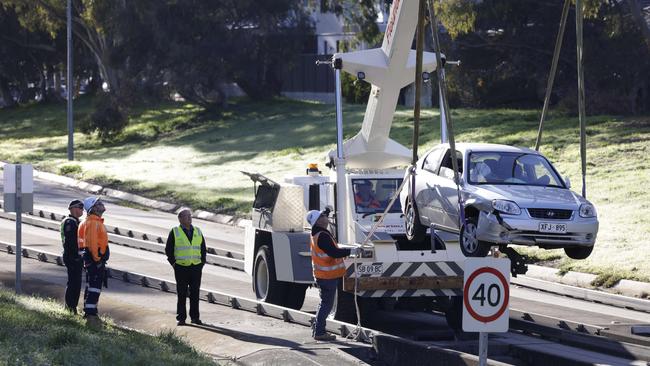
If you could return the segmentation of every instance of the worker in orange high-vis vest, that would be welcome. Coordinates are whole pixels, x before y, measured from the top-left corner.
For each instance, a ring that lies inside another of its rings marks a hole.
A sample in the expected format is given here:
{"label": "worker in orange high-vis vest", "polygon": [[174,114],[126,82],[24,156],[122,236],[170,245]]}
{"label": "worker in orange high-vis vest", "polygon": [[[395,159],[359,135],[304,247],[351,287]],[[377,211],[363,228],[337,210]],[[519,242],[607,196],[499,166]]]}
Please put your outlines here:
{"label": "worker in orange high-vis vest", "polygon": [[96,317],[98,313],[97,305],[106,273],[106,264],[110,255],[107,233],[102,216],[105,211],[104,203],[98,197],[89,197],[83,200],[85,210],[87,213],[86,219],[80,224],[78,231],[79,250],[83,252],[83,257],[84,267],[86,271],[86,285],[84,295],[84,317]]}
{"label": "worker in orange high-vis vest", "polygon": [[326,319],[332,309],[338,285],[346,271],[343,258],[357,253],[358,248],[348,249],[339,248],[339,247],[329,229],[328,211],[321,212],[313,210],[308,213],[306,218],[308,223],[312,226],[311,237],[311,251],[313,274],[319,288],[320,292],[321,301],[318,308],[312,334],[315,340],[324,341],[331,341],[336,339],[335,335],[325,333]]}

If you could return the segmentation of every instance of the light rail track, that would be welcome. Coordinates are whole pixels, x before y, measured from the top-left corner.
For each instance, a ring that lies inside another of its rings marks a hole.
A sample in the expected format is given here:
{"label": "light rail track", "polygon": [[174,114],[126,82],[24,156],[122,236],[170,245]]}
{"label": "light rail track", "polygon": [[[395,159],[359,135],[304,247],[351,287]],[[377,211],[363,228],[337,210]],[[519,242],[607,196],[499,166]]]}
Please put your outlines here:
{"label": "light rail track", "polygon": [[[493,342],[504,342],[509,337],[532,336],[552,342],[630,360],[650,361],[650,338],[632,334],[629,330],[633,324],[605,326],[587,324],[511,308],[510,333],[493,336]],[[609,305],[646,312],[650,311],[647,301],[582,289],[522,277],[512,281],[515,285]],[[202,289],[201,298],[208,302],[223,305],[309,326],[314,315],[216,291]],[[111,226],[111,242],[122,245],[164,254],[164,245],[160,244],[161,237],[153,235]],[[171,281],[136,273],[111,269],[111,277],[120,279],[124,281],[169,292],[175,292],[175,284]],[[26,224],[57,231],[60,217],[43,211],[42,215],[28,215],[23,219]],[[381,331],[364,328],[362,340],[379,344],[383,342],[402,343],[407,340],[391,334],[390,328]],[[61,257],[57,254],[25,247],[22,256],[62,265]],[[239,271],[243,269],[243,261],[230,257],[211,254],[208,257],[212,264]],[[328,330],[343,336],[349,336],[356,329],[354,325],[328,320]],[[529,359],[521,355],[542,352],[528,350],[524,353],[521,347],[514,340],[508,347],[507,354],[517,354],[516,360]],[[474,352],[467,342],[455,342],[445,345],[462,353]],[[9,253],[15,252],[15,245],[1,242],[3,250]],[[11,220],[13,215],[0,212],[0,217]],[[428,342],[414,342],[429,349]],[[562,356],[552,362],[562,364]],[[540,364],[529,360],[522,364]],[[545,355],[543,359],[548,360],[549,355]],[[230,251],[231,256],[238,255]],[[534,284],[541,284],[538,289]]]}

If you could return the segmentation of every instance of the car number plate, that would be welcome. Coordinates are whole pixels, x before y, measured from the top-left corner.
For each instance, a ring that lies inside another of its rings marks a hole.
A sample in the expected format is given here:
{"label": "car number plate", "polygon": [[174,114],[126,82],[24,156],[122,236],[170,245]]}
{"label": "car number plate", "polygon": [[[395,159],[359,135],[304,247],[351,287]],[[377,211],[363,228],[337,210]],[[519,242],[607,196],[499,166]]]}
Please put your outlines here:
{"label": "car number plate", "polygon": [[365,264],[361,264],[359,265],[358,266],[357,271],[359,275],[365,275],[382,274],[383,272],[383,264],[371,264],[363,265]]}
{"label": "car number plate", "polygon": [[567,231],[567,225],[565,224],[553,223],[547,223],[541,222],[543,223],[539,223],[539,230],[540,232],[551,233],[566,233]]}

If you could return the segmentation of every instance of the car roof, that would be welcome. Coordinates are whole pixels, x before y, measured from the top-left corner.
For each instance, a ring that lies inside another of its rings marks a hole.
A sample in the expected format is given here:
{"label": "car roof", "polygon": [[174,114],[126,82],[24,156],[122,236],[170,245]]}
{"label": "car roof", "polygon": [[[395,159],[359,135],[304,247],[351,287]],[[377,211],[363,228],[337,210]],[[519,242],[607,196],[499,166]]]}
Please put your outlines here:
{"label": "car roof", "polygon": [[[463,152],[470,150],[474,152],[506,152],[523,153],[527,153],[541,155],[540,153],[530,148],[518,147],[500,144],[478,143],[456,143],[456,150]],[[436,146],[436,147],[441,146],[449,147],[449,143],[445,143]]]}

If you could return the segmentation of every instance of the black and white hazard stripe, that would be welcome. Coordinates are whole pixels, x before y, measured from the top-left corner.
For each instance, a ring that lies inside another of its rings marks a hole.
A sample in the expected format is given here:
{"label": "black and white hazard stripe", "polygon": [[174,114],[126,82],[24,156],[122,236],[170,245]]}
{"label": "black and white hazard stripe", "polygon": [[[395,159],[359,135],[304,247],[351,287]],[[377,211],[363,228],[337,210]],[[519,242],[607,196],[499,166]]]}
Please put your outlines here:
{"label": "black and white hazard stripe", "polygon": [[[358,278],[367,277],[419,277],[424,276],[428,277],[443,276],[463,276],[463,269],[456,262],[450,261],[445,262],[385,262],[363,263],[363,265],[381,266],[384,270],[380,273],[358,273]],[[462,289],[404,289],[400,290],[371,290],[359,291],[358,296],[365,297],[410,297],[433,296],[458,296],[462,295]],[[346,270],[345,278],[353,278],[357,277],[355,273],[354,264],[350,264]]]}

